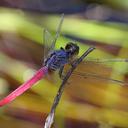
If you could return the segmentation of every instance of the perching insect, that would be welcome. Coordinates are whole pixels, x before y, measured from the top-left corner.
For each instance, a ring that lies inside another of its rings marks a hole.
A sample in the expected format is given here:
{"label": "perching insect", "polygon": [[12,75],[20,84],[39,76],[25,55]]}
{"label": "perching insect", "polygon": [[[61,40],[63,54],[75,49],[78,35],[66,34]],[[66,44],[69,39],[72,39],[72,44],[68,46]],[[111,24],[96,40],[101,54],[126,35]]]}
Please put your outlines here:
{"label": "perching insect", "polygon": [[[15,99],[17,97],[23,93],[31,87],[38,81],[44,77],[47,74],[51,71],[55,72],[53,71],[59,70],[59,74],[60,78],[64,79],[63,70],[66,64],[70,64],[72,69],[73,65],[74,67],[74,63],[76,67],[77,65],[77,61],[82,61],[85,57],[85,56],[81,56],[78,60],[76,57],[78,55],[80,47],[79,49],[79,47],[76,43],[72,42],[68,42],[64,49],[62,46],[59,50],[55,50],[56,41],[59,36],[62,24],[64,19],[64,15],[62,15],[60,22],[58,26],[55,38],[53,40],[51,34],[46,30],[44,30],[44,43],[45,45],[44,54],[46,58],[43,65],[31,79],[27,81],[14,91],[11,93],[6,97],[0,101],[0,106],[3,106],[9,103]],[[105,81],[109,81],[116,82],[120,84],[124,84],[122,81],[116,80],[109,78],[104,77],[106,76],[101,75],[97,75],[92,73],[88,73],[74,72],[73,75],[75,75],[80,76],[84,78],[85,77],[97,78]],[[91,52],[95,49],[94,47],[90,47],[85,53],[86,53],[86,56]],[[96,60],[96,62],[104,62],[101,60]],[[51,37],[52,41],[50,39]],[[94,63],[95,59],[93,62]],[[87,65],[82,65],[85,66]],[[109,61],[108,59],[107,61]],[[126,61],[125,59],[124,61]],[[91,62],[90,60],[89,62]]]}

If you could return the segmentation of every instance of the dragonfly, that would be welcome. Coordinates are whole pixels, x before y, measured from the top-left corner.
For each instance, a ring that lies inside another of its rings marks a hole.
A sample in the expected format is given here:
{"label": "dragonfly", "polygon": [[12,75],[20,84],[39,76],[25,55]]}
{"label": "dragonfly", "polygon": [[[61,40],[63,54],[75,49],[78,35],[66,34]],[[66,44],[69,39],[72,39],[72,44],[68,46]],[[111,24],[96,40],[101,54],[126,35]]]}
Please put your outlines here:
{"label": "dragonfly", "polygon": [[[85,57],[96,48],[92,47],[90,47],[78,60],[77,58],[80,49],[78,45],[74,42],[68,42],[64,48],[63,47],[59,48],[61,49],[55,50],[55,46],[58,38],[60,34],[61,29],[64,18],[64,13],[61,17],[60,23],[59,23],[54,39],[52,36],[46,29],[44,29],[43,40],[45,48],[44,49],[44,58],[46,58],[43,63],[42,67],[33,75],[31,79],[30,79],[24,83],[11,93],[0,101],[0,107],[1,107],[11,102],[30,88],[37,82],[42,79],[48,74],[51,72],[59,71],[59,75],[62,80],[64,80],[65,76],[64,75],[66,70],[66,66],[64,65],[70,65],[71,69],[75,65],[76,70],[77,64],[78,66],[81,62],[80,66],[82,66],[82,68],[88,65],[87,62],[89,62],[91,66],[91,61],[84,62],[82,62]],[[125,84],[124,82],[106,77],[106,73],[104,76],[101,76],[101,74],[93,74],[93,72],[89,73],[83,70],[83,72],[77,71],[72,72],[72,77],[76,74],[78,78],[81,77],[85,79],[88,77],[90,77],[105,81],[110,81],[115,82],[121,84]],[[93,63],[94,62],[103,62],[103,60],[92,60]],[[123,62],[125,61],[127,60],[123,60]],[[69,70],[68,67],[67,70]],[[78,61],[79,63],[77,63]],[[105,61],[106,63],[106,60]]]}

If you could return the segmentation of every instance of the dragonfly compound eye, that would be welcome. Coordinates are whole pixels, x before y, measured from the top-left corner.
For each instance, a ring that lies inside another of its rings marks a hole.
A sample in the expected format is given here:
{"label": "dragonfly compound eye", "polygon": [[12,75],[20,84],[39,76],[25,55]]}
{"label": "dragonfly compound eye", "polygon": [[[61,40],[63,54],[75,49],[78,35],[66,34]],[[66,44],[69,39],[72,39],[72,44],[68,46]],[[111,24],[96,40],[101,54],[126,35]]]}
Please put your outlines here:
{"label": "dragonfly compound eye", "polygon": [[70,42],[65,46],[65,50],[71,54],[72,55],[77,55],[79,52],[79,46],[75,43]]}

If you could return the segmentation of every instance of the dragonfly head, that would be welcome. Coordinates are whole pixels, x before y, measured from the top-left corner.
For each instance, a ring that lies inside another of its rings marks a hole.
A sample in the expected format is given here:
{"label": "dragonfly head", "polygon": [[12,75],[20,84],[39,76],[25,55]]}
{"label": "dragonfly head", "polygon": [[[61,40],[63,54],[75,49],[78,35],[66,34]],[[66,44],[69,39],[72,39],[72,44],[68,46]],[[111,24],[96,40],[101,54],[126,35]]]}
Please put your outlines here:
{"label": "dragonfly head", "polygon": [[65,51],[68,52],[70,57],[72,57],[78,55],[79,51],[79,47],[76,43],[70,42],[66,44],[68,45],[65,46]]}

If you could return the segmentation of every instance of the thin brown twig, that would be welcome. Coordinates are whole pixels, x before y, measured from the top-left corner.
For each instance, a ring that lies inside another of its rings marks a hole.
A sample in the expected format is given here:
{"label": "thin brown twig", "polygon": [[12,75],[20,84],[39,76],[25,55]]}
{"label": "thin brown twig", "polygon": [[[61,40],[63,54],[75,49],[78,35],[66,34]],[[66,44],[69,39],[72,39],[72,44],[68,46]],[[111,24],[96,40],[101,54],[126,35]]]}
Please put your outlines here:
{"label": "thin brown twig", "polygon": [[79,63],[80,65],[80,61],[81,63],[85,57],[96,48],[92,47],[90,47],[78,60],[77,58],[77,62],[76,60],[72,67],[67,73],[62,82],[62,84],[61,84],[56,96],[54,99],[53,106],[52,104],[51,110],[49,114],[46,119],[44,128],[51,128],[51,127],[54,122],[54,117],[56,109],[57,106],[59,102],[63,92],[66,84],[72,73],[76,68]]}

